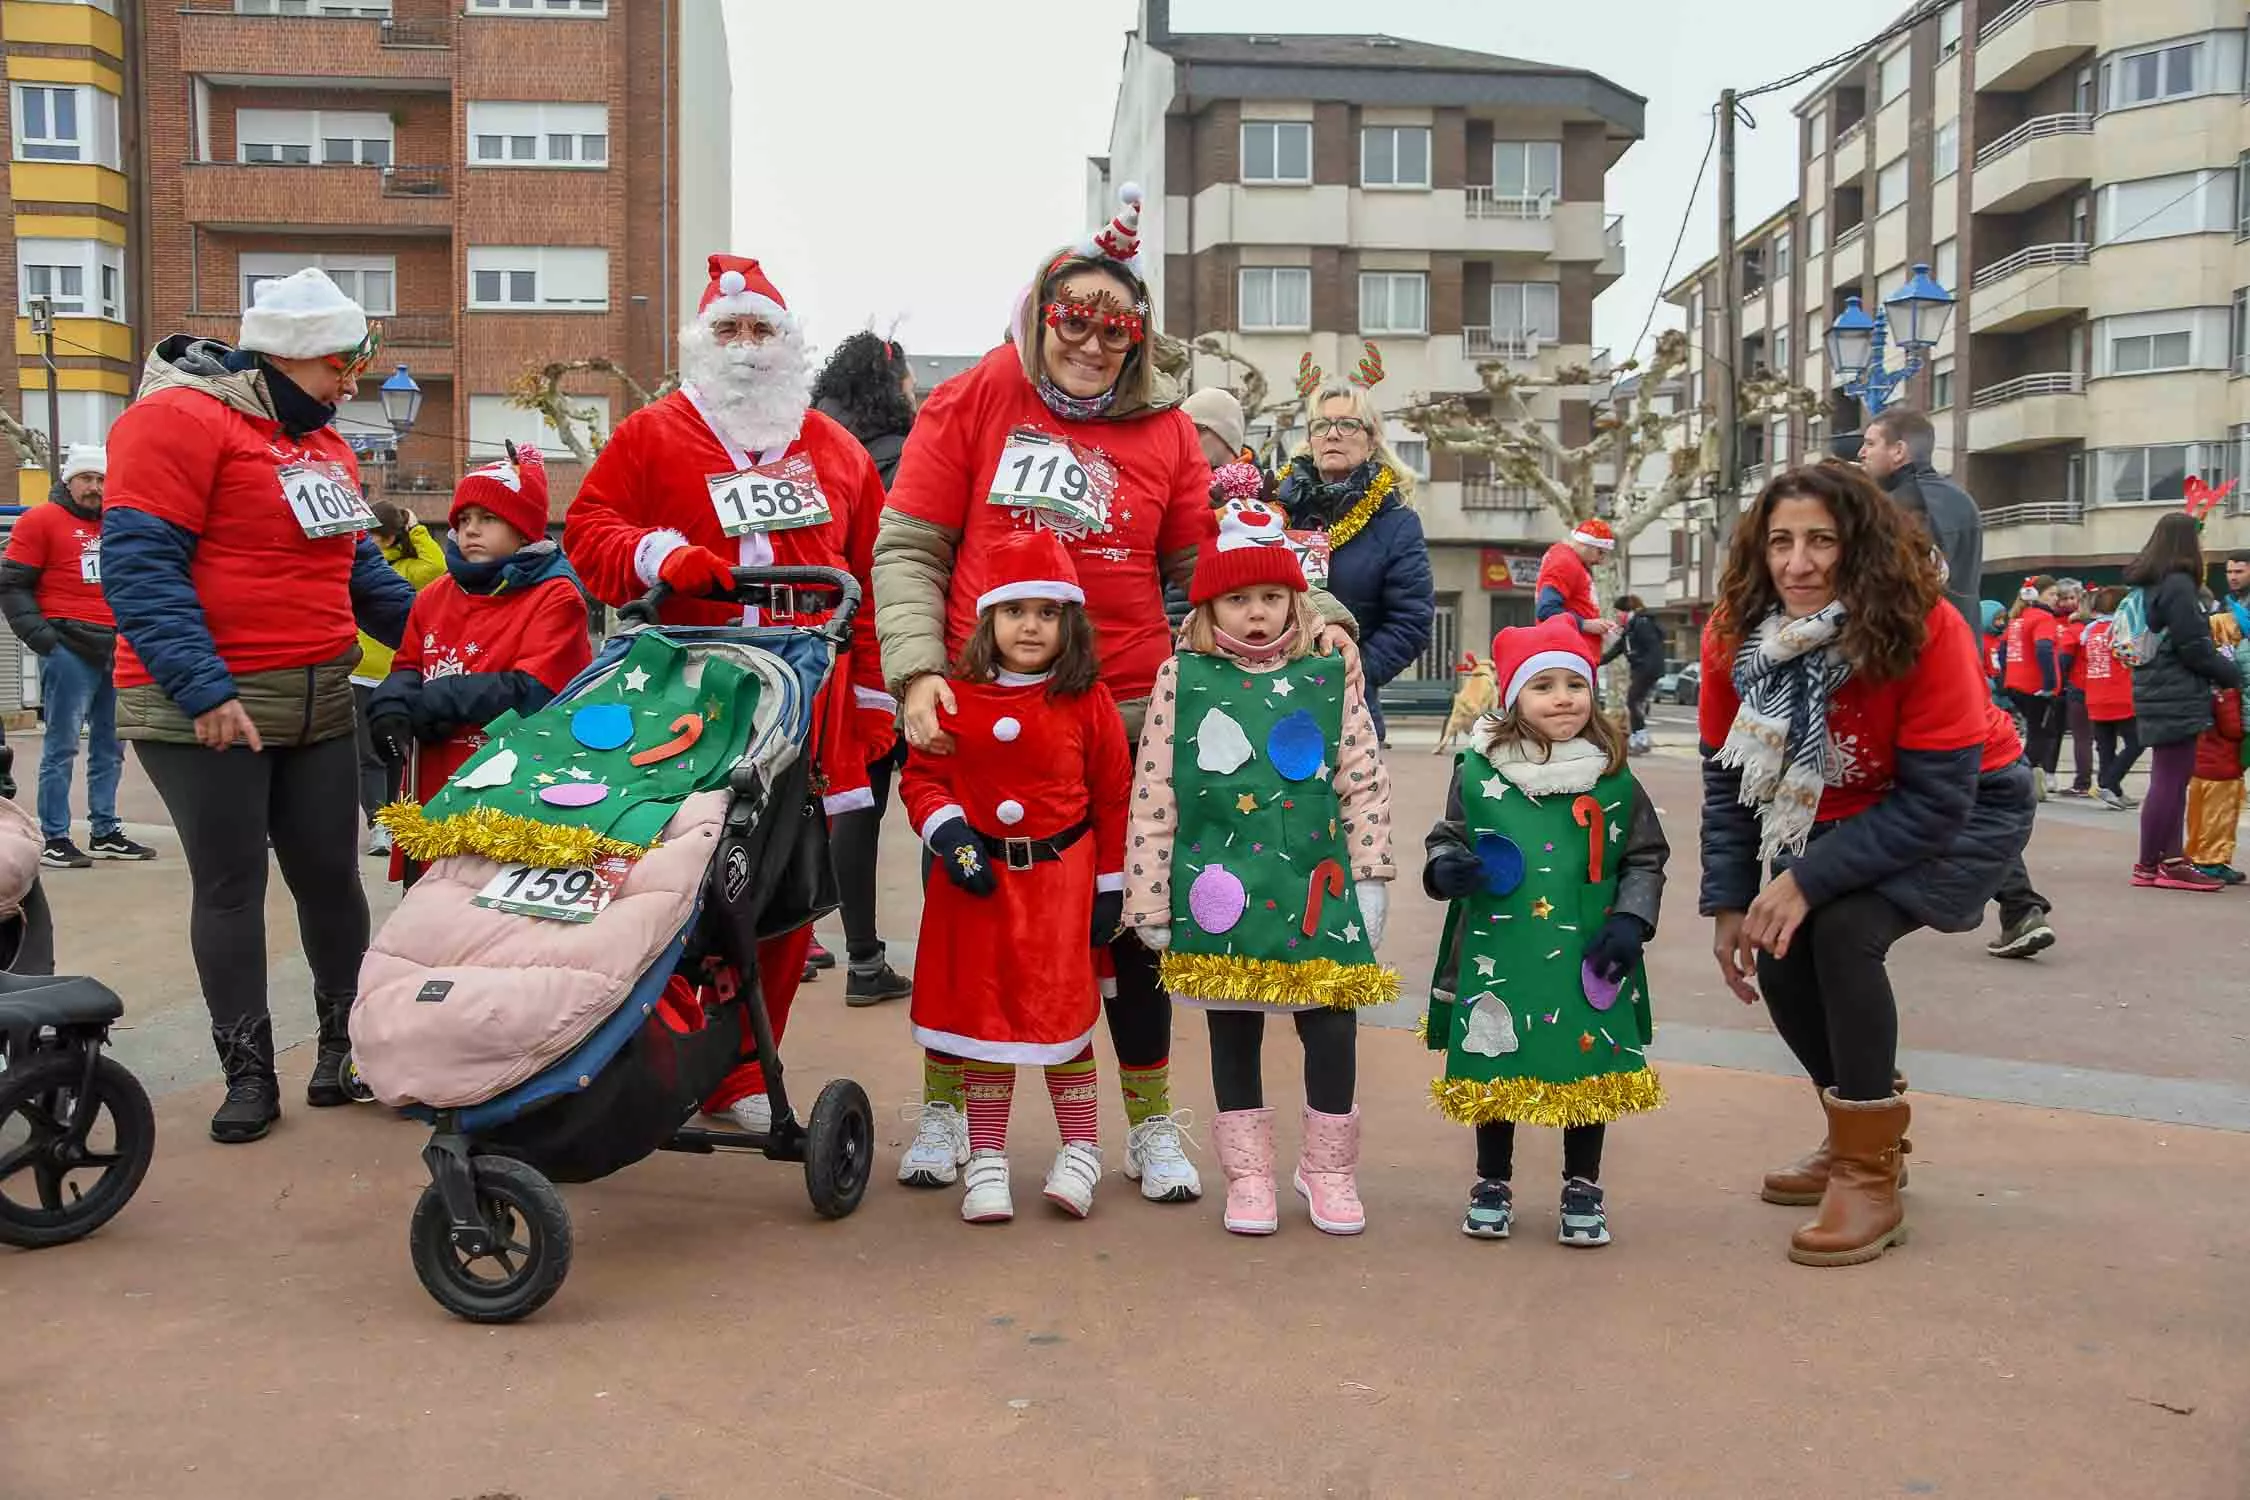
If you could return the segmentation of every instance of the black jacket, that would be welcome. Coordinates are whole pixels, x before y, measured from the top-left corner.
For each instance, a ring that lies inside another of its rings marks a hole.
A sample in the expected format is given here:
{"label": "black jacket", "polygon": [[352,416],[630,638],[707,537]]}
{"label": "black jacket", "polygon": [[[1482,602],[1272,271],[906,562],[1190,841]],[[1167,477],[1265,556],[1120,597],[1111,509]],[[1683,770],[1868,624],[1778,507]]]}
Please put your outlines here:
{"label": "black jacket", "polygon": [[2215,691],[2241,685],[2234,667],[2219,654],[2200,604],[2197,581],[2187,573],[2174,572],[2143,591],[2149,628],[2159,633],[2159,645],[2150,663],[2133,668],[2133,698],[2139,736],[2144,745],[2157,746],[2191,740],[2213,724],[2212,696]]}
{"label": "black jacket", "polygon": [[[43,658],[64,647],[106,672],[113,661],[117,633],[113,626],[49,617],[40,608],[37,591],[43,570],[18,561],[0,562],[0,609],[9,627],[27,648]],[[100,512],[90,514],[72,503],[66,486],[57,483],[50,491],[50,502],[91,523]]]}
{"label": "black jacket", "polygon": [[863,432],[842,403],[828,397],[815,405],[815,409],[835,420],[853,434],[867,452],[874,464],[886,493],[891,487],[908,434],[904,431]]}
{"label": "black jacket", "polygon": [[1636,612],[1629,619],[1623,633],[1602,656],[1601,661],[1605,665],[1622,653],[1626,658],[1630,676],[1636,679],[1653,679],[1663,674],[1664,665],[1664,638],[1662,628],[1646,612]]}
{"label": "black jacket", "polygon": [[1885,488],[1901,507],[1922,517],[1947,567],[1946,596],[1968,623],[1971,641],[1982,639],[1978,600],[1982,569],[1982,516],[1972,496],[1925,462],[1917,462],[1911,468],[1895,471],[1885,482]]}

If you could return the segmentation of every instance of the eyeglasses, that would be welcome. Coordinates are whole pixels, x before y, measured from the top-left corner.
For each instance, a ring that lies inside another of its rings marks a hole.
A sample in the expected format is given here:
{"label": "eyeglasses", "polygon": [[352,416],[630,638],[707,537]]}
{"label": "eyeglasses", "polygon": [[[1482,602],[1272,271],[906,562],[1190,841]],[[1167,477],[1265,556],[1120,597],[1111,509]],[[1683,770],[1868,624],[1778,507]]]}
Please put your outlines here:
{"label": "eyeglasses", "polygon": [[1369,433],[1371,429],[1367,423],[1355,417],[1317,418],[1309,423],[1309,433],[1315,437],[1333,434],[1344,436],[1355,436]]}
{"label": "eyeglasses", "polygon": [[1077,346],[1097,337],[1102,347],[1112,353],[1124,352],[1143,340],[1145,332],[1144,320],[1135,312],[1112,312],[1095,305],[1057,301],[1047,304],[1043,312],[1043,321],[1067,342]]}
{"label": "eyeglasses", "polygon": [[380,323],[370,323],[360,343],[350,350],[325,356],[326,363],[340,372],[347,382],[356,382],[376,360],[382,344],[382,329]]}
{"label": "eyeglasses", "polygon": [[775,337],[778,331],[775,325],[764,319],[723,317],[714,321],[710,326],[714,340],[722,345],[743,341],[756,345],[762,345]]}

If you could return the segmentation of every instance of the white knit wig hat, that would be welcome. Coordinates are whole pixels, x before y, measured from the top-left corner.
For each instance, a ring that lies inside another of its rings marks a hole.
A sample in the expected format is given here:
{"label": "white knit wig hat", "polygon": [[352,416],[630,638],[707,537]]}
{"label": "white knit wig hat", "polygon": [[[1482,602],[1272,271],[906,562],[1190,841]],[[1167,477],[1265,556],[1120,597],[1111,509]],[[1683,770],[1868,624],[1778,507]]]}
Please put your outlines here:
{"label": "white knit wig hat", "polygon": [[285,278],[259,284],[252,305],[242,316],[238,347],[282,359],[311,359],[358,349],[370,329],[366,314],[320,268],[306,267]]}

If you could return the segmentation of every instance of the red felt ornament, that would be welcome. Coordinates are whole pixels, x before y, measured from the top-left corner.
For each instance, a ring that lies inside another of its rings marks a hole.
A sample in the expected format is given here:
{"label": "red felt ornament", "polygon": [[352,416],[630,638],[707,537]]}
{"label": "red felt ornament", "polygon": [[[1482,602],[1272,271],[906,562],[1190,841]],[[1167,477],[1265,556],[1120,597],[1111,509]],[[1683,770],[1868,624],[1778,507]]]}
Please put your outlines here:
{"label": "red felt ornament", "polygon": [[1345,876],[1342,868],[1334,858],[1324,858],[1313,869],[1310,876],[1307,904],[1300,928],[1306,937],[1314,936],[1318,929],[1322,907],[1327,896],[1343,897],[1345,889]]}
{"label": "red felt ornament", "polygon": [[1573,820],[1588,830],[1589,883],[1600,883],[1602,879],[1605,836],[1602,805],[1592,795],[1580,795],[1572,803]]}

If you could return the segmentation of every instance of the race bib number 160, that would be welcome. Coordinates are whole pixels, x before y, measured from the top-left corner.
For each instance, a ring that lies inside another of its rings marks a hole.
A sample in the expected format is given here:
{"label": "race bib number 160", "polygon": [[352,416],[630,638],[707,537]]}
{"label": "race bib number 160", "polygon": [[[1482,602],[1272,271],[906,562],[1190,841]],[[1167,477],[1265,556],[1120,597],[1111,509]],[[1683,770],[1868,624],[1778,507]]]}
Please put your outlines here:
{"label": "race bib number 160", "polygon": [[318,466],[294,465],[278,469],[279,486],[293,517],[307,537],[316,539],[373,530],[376,520],[356,485],[339,472]]}

